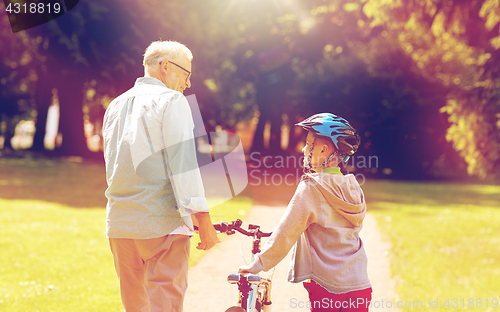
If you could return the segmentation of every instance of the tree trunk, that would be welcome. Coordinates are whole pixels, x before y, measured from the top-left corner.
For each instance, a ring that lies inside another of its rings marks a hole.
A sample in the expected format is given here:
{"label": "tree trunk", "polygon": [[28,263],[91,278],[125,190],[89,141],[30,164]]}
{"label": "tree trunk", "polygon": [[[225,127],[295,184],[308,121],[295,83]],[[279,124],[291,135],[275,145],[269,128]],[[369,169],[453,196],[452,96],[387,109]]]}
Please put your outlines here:
{"label": "tree trunk", "polygon": [[286,64],[272,70],[259,73],[259,82],[257,85],[257,92],[256,99],[261,113],[258,125],[256,130],[252,147],[252,151],[261,151],[265,150],[263,142],[263,132],[266,121],[271,121],[271,129],[270,144],[267,150],[274,155],[285,153],[281,148],[281,137],[282,115],[284,112],[284,108],[287,102],[286,92],[291,83],[291,74]]}
{"label": "tree trunk", "polygon": [[295,111],[290,109],[288,112],[289,120],[289,130],[288,128],[289,134],[289,141],[288,146],[286,150],[287,154],[294,154],[295,152],[295,148],[296,146],[302,138],[302,136],[300,135],[295,136],[295,127],[296,129],[294,115],[295,117]]}
{"label": "tree trunk", "polygon": [[281,136],[282,116],[283,111],[282,110],[282,101],[284,101],[284,97],[280,98],[282,99],[278,99],[278,103],[271,104],[271,113],[270,120],[271,126],[270,131],[270,135],[269,152],[273,155],[278,155],[283,153],[283,150],[281,148],[281,142],[282,136]]}
{"label": "tree trunk", "polygon": [[83,97],[82,93],[83,83],[83,79],[76,76],[62,75],[57,82],[57,88],[59,97],[60,113],[60,130],[63,139],[61,148],[58,151],[60,155],[71,156],[92,157],[93,153],[88,150],[83,126],[83,116],[84,118],[82,107]]}
{"label": "tree trunk", "polygon": [[3,148],[4,150],[8,149],[12,150],[13,148],[12,149],[11,139],[13,138],[15,130],[16,124],[14,120],[13,116],[8,116],[6,120],[6,124],[5,131],[3,135],[4,139]]}
{"label": "tree trunk", "polygon": [[253,141],[251,147],[251,152],[260,152],[264,151],[264,137],[263,137],[265,125],[267,120],[267,115],[266,117],[265,112],[259,109],[260,113],[260,114],[257,126],[254,134]]}
{"label": "tree trunk", "polygon": [[45,151],[44,141],[46,130],[46,125],[48,110],[51,104],[52,97],[53,79],[47,72],[41,72],[39,79],[37,83],[36,98],[36,102],[37,116],[35,126],[35,132],[33,141],[33,145],[30,150],[39,151]]}

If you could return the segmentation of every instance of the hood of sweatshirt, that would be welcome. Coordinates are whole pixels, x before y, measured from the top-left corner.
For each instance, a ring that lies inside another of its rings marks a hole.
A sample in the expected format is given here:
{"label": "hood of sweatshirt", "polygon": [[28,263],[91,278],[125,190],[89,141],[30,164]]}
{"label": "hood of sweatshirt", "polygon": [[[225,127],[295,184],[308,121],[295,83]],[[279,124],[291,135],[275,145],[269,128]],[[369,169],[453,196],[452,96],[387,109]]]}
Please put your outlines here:
{"label": "hood of sweatshirt", "polygon": [[366,213],[366,205],[363,192],[359,184],[354,175],[350,174],[344,176],[325,173],[315,173],[311,174],[307,174],[305,178],[315,183],[314,184],[320,191],[330,205],[341,215],[346,219],[355,227],[359,227],[361,226]]}

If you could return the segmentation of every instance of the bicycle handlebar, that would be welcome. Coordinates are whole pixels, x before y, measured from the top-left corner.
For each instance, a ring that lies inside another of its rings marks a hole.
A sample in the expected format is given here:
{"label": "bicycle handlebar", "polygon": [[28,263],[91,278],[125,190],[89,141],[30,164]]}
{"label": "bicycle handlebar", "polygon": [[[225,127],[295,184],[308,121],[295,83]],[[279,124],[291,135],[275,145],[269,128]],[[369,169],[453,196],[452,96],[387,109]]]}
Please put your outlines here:
{"label": "bicycle handlebar", "polygon": [[[264,232],[260,230],[260,226],[249,224],[248,230],[243,229],[241,226],[243,222],[239,219],[236,220],[229,223],[225,221],[222,221],[218,223],[213,224],[214,228],[220,233],[225,233],[228,235],[232,235],[237,231],[244,235],[258,238],[265,237],[269,237],[273,232]],[[194,230],[198,230],[198,226],[194,226]]]}

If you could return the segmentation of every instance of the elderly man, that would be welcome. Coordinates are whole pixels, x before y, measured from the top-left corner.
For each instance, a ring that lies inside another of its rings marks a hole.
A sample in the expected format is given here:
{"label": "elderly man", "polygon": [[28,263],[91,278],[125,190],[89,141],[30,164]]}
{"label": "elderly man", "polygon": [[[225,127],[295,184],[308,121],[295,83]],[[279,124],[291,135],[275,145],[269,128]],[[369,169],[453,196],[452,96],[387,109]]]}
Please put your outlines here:
{"label": "elderly man", "polygon": [[109,106],[106,112],[103,125],[104,151],[108,187],[105,194],[108,199],[107,210],[107,232],[117,274],[119,279],[122,304],[127,312],[137,311],[146,312],[153,311],[182,312],[183,299],[187,286],[187,275],[190,243],[189,239],[193,234],[193,223],[198,224],[201,241],[196,248],[206,251],[220,242],[210,220],[200,172],[197,166],[193,133],[194,124],[188,102],[182,94],[185,89],[190,87],[192,53],[187,47],[177,42],[167,41],[156,41],[149,46],[144,55],[145,76],[137,79],[133,88],[116,98]]}

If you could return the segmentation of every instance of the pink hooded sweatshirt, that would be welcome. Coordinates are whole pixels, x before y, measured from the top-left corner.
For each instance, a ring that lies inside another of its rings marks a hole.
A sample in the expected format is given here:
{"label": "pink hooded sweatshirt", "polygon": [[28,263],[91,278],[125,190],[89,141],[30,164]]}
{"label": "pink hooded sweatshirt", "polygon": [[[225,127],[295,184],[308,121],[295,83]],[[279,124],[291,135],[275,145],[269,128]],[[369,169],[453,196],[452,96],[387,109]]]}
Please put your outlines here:
{"label": "pink hooded sweatshirt", "polygon": [[362,189],[352,173],[346,176],[322,172],[305,175],[301,180],[296,191],[278,225],[264,246],[262,252],[257,254],[252,264],[252,271],[267,271],[279,263],[288,253],[293,245],[293,252],[288,274],[288,281],[297,283],[308,279],[312,279],[332,293],[342,293],[371,288],[367,273],[367,258],[359,234],[366,211],[366,206]]}

